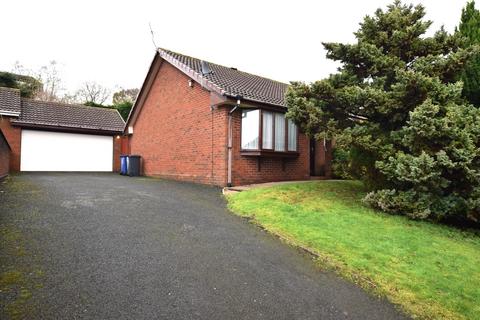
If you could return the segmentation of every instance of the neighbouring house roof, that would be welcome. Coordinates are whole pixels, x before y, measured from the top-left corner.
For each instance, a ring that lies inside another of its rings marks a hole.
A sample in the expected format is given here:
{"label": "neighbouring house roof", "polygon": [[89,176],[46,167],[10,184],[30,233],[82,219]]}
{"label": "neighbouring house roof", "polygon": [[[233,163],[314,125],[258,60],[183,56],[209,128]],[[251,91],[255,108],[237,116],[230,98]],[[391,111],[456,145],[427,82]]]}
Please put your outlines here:
{"label": "neighbouring house roof", "polygon": [[85,131],[96,131],[112,133],[122,133],[125,124],[117,110],[108,108],[103,108],[53,102],[49,102],[27,99],[22,99],[20,116],[11,122],[17,125],[56,129],[75,129]]}
{"label": "neighbouring house roof", "polygon": [[160,56],[175,66],[198,82],[202,82],[209,88],[221,95],[233,98],[240,96],[245,100],[278,106],[285,107],[285,93],[289,85],[287,84],[255,75],[232,68],[223,66],[213,63],[204,61],[211,73],[205,74],[202,73],[202,60],[160,48],[158,50]]}
{"label": "neighbouring house roof", "polygon": [[15,116],[19,116],[21,111],[21,101],[20,92],[18,89],[14,89],[10,88],[0,87],[0,114],[2,115]]}

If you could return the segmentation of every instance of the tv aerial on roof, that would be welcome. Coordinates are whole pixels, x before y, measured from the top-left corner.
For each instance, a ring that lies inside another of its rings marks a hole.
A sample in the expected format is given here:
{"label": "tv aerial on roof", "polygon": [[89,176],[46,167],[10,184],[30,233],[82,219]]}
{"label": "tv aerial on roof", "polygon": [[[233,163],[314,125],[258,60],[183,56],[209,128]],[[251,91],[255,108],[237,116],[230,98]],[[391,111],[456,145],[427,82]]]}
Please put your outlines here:
{"label": "tv aerial on roof", "polygon": [[149,27],[151,35],[152,42],[155,48],[156,51],[158,49],[158,45],[157,47],[155,40],[155,35],[150,22],[149,23]]}

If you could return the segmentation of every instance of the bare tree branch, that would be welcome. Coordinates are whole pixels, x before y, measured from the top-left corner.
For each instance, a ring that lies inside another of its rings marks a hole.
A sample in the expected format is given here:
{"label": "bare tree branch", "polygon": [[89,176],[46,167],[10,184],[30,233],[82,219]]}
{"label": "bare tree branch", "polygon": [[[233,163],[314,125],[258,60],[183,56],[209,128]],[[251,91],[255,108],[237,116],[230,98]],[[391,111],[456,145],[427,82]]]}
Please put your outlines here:
{"label": "bare tree branch", "polygon": [[42,83],[42,88],[36,92],[34,98],[38,100],[47,101],[59,101],[61,100],[60,96],[64,89],[57,62],[53,59],[49,64],[41,67],[38,71],[34,71],[26,68],[17,61],[14,66],[13,71],[18,74],[31,76],[36,79]]}
{"label": "bare tree branch", "polygon": [[82,103],[88,103],[103,104],[107,100],[110,95],[110,90],[95,82],[85,82],[82,87],[76,93],[76,98]]}

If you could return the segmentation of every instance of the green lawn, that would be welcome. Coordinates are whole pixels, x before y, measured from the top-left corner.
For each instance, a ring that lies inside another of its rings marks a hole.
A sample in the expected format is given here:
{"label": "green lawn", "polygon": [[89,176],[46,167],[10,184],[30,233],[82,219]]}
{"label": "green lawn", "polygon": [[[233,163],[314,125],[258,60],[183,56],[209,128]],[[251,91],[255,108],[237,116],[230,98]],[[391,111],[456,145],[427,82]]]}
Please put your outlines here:
{"label": "green lawn", "polygon": [[377,294],[384,295],[392,302],[399,305],[409,314],[426,319],[480,319],[480,235],[430,223],[413,221],[400,216],[393,216],[365,207],[360,200],[366,193],[361,183],[350,181],[317,181],[313,182],[280,185],[273,187],[255,189],[227,196],[230,209],[239,215],[253,219],[257,223],[291,243],[308,249],[319,256],[318,260],[322,267],[334,270],[346,278]]}

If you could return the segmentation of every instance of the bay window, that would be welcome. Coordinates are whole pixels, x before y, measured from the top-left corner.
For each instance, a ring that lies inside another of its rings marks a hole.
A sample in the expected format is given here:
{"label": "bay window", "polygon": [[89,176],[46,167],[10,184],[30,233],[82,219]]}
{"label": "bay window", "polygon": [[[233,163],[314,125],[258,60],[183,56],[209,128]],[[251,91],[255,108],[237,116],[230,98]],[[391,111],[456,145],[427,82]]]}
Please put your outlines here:
{"label": "bay window", "polygon": [[255,109],[242,110],[241,129],[241,147],[243,154],[256,156],[265,155],[292,155],[296,155],[297,147],[298,131],[296,126],[290,119],[286,119],[284,113]]}

